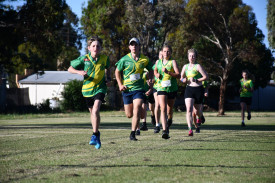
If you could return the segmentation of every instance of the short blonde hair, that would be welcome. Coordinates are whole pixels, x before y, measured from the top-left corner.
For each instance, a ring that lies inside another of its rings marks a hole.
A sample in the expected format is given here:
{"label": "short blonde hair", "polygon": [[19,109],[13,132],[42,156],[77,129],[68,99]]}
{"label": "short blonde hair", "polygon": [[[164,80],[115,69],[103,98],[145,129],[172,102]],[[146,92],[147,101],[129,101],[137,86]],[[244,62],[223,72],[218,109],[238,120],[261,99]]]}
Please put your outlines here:
{"label": "short blonde hair", "polygon": [[101,44],[99,45],[102,46],[102,39],[97,36],[93,36],[95,37],[90,37],[92,38],[88,39],[87,44],[87,46],[89,46],[93,43],[91,42],[97,41]]}
{"label": "short blonde hair", "polygon": [[197,58],[197,56],[198,54],[196,49],[192,48],[188,50],[188,55],[189,57],[189,53],[194,53],[196,58]]}

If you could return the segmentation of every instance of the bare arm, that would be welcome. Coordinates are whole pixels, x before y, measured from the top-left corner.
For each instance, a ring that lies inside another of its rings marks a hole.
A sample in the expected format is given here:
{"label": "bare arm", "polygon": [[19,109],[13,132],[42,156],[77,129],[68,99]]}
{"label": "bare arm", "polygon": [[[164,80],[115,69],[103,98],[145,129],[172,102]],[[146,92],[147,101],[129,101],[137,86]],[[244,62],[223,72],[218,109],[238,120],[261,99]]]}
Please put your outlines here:
{"label": "bare arm", "polygon": [[115,75],[119,88],[120,91],[124,91],[128,88],[122,84],[121,71],[119,71],[116,67],[115,74]]}
{"label": "bare arm", "polygon": [[186,65],[184,65],[182,69],[180,77],[180,82],[181,80],[184,84],[187,80],[185,77],[185,69]]}
{"label": "bare arm", "polygon": [[199,63],[198,65],[198,70],[202,76],[203,77],[196,80],[200,82],[207,80],[208,80],[208,75],[201,65]]}
{"label": "bare arm", "polygon": [[156,78],[159,78],[160,76],[159,72],[158,74],[157,64],[158,66],[158,61],[156,61],[154,70],[154,74]]}
{"label": "bare arm", "polygon": [[87,72],[83,70],[78,70],[74,69],[71,65],[68,69],[68,73],[69,72],[73,74],[78,74],[83,76],[87,75]]}
{"label": "bare arm", "polygon": [[169,76],[170,74],[171,76],[179,79],[180,77],[178,66],[176,61],[174,59],[173,62],[173,68],[175,72],[174,73],[168,72]]}

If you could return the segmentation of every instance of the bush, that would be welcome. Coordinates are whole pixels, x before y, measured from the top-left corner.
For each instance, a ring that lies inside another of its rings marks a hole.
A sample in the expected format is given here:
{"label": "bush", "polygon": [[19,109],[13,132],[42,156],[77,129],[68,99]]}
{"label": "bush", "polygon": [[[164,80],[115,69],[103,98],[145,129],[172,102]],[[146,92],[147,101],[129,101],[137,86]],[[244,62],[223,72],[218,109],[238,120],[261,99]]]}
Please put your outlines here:
{"label": "bush", "polygon": [[64,111],[72,110],[73,111],[86,111],[87,109],[86,103],[81,91],[82,89],[82,87],[83,81],[75,80],[71,80],[73,81],[68,82],[64,88],[64,92],[62,92],[63,97],[64,99],[61,103],[61,109]]}

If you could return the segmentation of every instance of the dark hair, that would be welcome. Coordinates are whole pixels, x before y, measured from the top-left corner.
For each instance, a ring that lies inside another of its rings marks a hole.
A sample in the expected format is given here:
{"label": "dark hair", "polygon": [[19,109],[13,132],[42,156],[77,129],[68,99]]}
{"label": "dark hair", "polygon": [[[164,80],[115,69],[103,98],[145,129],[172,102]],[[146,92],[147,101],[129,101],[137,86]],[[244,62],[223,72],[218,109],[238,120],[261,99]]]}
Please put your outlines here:
{"label": "dark hair", "polygon": [[90,37],[92,38],[88,39],[87,44],[87,46],[89,46],[93,43],[91,42],[98,41],[102,47],[102,43],[103,43],[101,38],[97,37],[99,36],[93,36],[95,37]]}
{"label": "dark hair", "polygon": [[253,80],[254,82],[254,78],[255,79],[253,74],[251,74],[247,69],[243,69],[245,70],[242,70],[242,73],[246,73],[247,74],[247,78]]}
{"label": "dark hair", "polygon": [[163,44],[165,45],[163,45],[161,50],[165,49],[163,48],[168,48],[171,53],[172,53],[172,47],[166,43]]}

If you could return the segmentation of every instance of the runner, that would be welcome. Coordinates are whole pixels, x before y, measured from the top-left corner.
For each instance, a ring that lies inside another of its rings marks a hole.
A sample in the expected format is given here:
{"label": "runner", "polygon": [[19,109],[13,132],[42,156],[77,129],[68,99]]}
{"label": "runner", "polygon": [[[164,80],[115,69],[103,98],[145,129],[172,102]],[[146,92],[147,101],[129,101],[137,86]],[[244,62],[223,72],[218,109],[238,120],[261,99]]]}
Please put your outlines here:
{"label": "runner", "polygon": [[152,65],[148,58],[142,54],[140,54],[140,41],[136,38],[132,38],[129,42],[130,53],[126,55],[122,58],[116,63],[117,69],[116,67],[115,74],[116,78],[120,91],[122,91],[125,113],[128,118],[132,118],[132,125],[131,129],[130,140],[136,141],[136,131],[141,118],[143,118],[142,113],[142,105],[145,95],[144,86],[144,82],[142,78],[143,73],[145,67],[149,72],[149,82],[152,86],[152,75],[153,77]]}
{"label": "runner", "polygon": [[171,59],[172,49],[170,46],[165,44],[162,49],[162,51],[163,59],[157,61],[155,65],[154,71],[155,77],[159,79],[160,84],[157,89],[157,96],[158,100],[161,110],[161,118],[163,131],[162,136],[162,138],[167,139],[169,139],[169,127],[171,126],[172,122],[173,112],[173,108],[178,89],[177,82],[176,78],[180,78],[179,70],[177,64],[175,60]]}
{"label": "runner", "polygon": [[99,127],[100,123],[100,108],[101,104],[105,102],[104,99],[107,89],[106,84],[107,82],[109,86],[109,81],[111,81],[108,68],[110,64],[109,57],[105,55],[101,55],[100,53],[102,49],[102,40],[97,37],[93,37],[87,41],[88,46],[89,54],[80,57],[75,60],[71,61],[71,65],[68,69],[69,73],[78,74],[84,76],[84,79],[82,89],[82,93],[85,98],[90,114],[91,122],[93,130],[93,135],[91,136],[90,145],[95,145],[95,149],[99,149],[101,146]]}
{"label": "runner", "polygon": [[248,116],[247,114],[247,119],[250,120],[251,118],[251,113],[250,106],[252,102],[252,96],[254,88],[253,87],[253,83],[250,77],[250,74],[248,70],[244,70],[243,72],[242,70],[242,77],[243,77],[240,81],[240,83],[241,87],[239,91],[240,92],[240,96],[241,114],[242,122],[241,126],[245,127],[246,126],[244,121],[245,115],[245,110],[247,110]]}
{"label": "runner", "polygon": [[189,132],[189,136],[193,136],[192,126],[193,118],[192,114],[193,112],[193,106],[195,107],[197,111],[196,115],[198,116],[198,122],[197,120],[198,126],[201,122],[201,118],[202,114],[200,108],[201,110],[202,100],[203,102],[204,89],[202,85],[202,81],[204,81],[208,79],[208,75],[205,71],[201,65],[196,63],[197,53],[198,52],[194,49],[189,49],[188,52],[188,56],[189,64],[184,65],[182,70],[181,73],[181,81],[184,83],[188,82],[185,91],[186,116]]}

